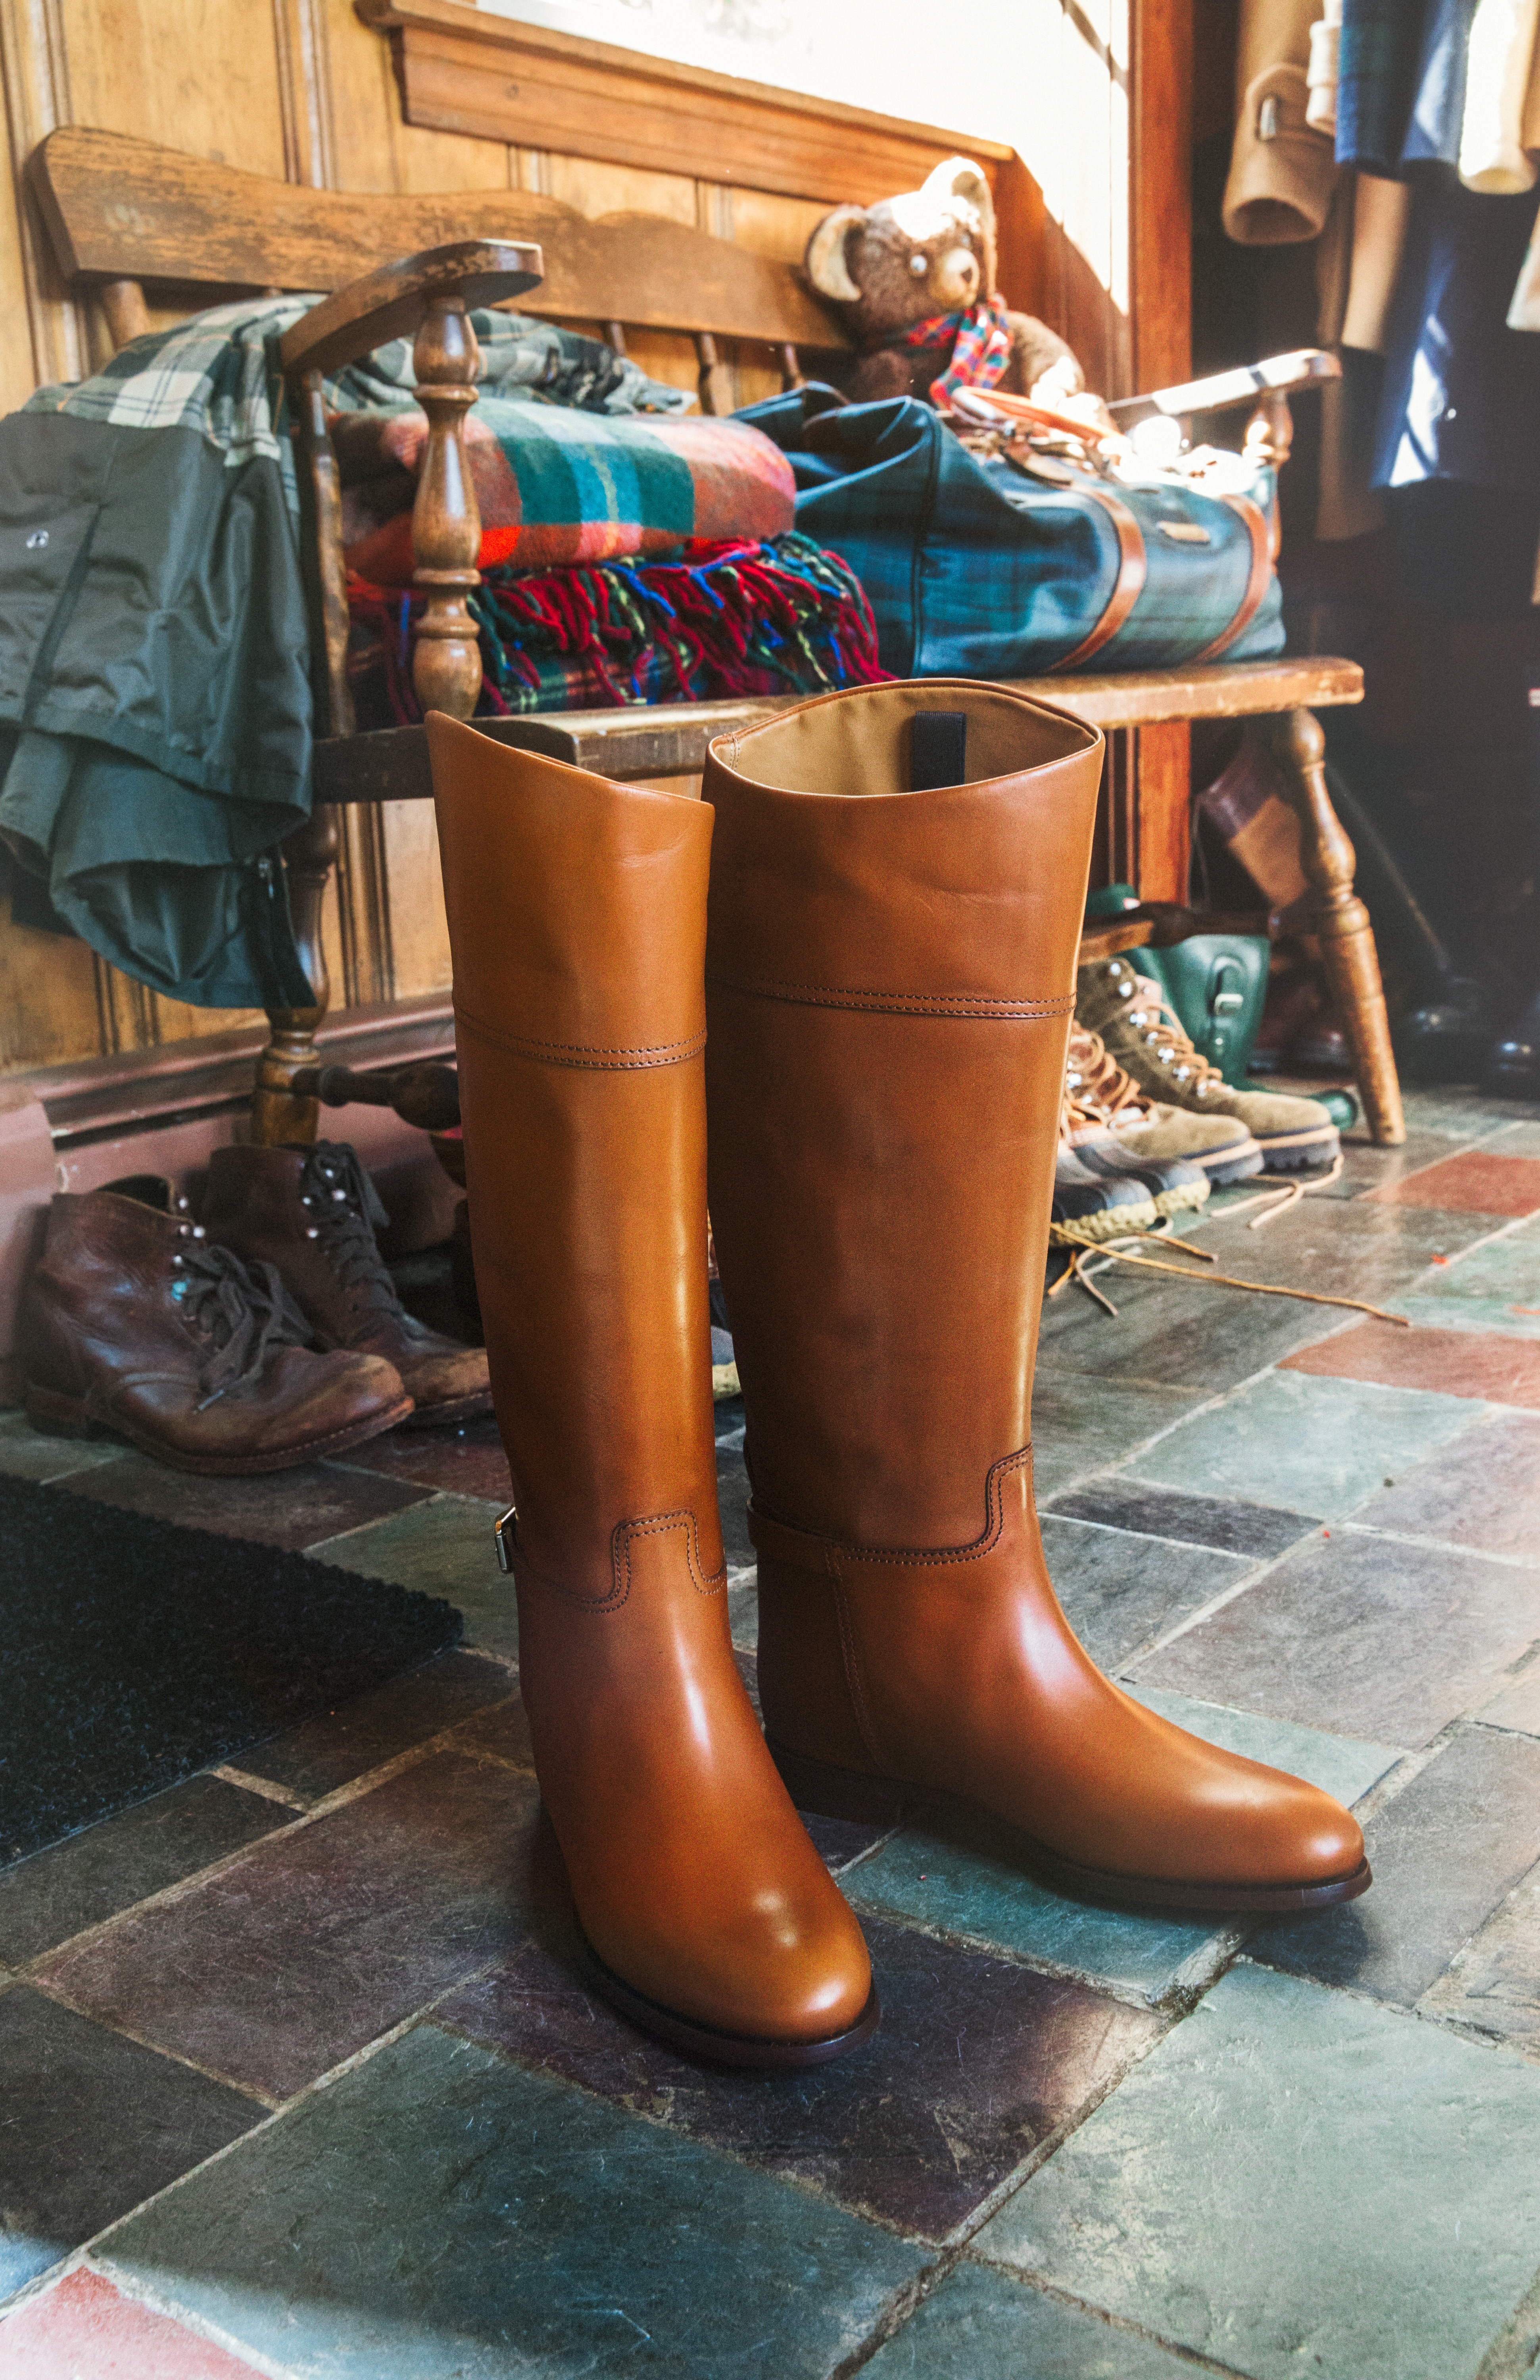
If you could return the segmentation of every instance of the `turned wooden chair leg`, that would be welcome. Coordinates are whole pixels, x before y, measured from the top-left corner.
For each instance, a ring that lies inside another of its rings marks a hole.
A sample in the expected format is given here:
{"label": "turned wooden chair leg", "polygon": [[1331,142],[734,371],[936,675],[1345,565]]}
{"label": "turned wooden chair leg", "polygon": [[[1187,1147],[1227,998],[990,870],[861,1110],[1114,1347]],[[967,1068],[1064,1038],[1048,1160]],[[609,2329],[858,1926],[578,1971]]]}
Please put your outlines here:
{"label": "turned wooden chair leg", "polygon": [[1282,715],[1276,723],[1273,747],[1285,771],[1301,827],[1301,862],[1315,893],[1314,920],[1337,1010],[1348,1035],[1370,1133],[1376,1146],[1400,1146],[1407,1137],[1377,954],[1369,913],[1353,890],[1355,854],[1332,805],[1324,772],[1325,738],[1318,722],[1309,710],[1298,709]]}
{"label": "turned wooden chair leg", "polygon": [[335,808],[321,805],[306,826],[286,840],[283,851],[297,955],[315,993],[315,1005],[304,1009],[267,1011],[273,1037],[259,1061],[252,1107],[252,1137],[259,1145],[315,1141],[320,1106],[316,1098],[295,1097],[290,1086],[298,1070],[317,1065],[316,1031],[328,1010],[330,985],[322,941],[322,904],[340,840]]}

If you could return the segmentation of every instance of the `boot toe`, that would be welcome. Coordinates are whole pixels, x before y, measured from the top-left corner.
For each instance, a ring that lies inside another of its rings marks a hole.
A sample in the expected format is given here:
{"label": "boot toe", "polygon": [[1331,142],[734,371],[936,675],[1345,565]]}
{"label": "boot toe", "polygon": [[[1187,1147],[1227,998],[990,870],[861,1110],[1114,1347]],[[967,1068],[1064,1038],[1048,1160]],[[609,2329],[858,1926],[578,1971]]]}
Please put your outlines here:
{"label": "boot toe", "polygon": [[753,2043],[810,2046],[846,2035],[857,2026],[872,1998],[872,1977],[866,1943],[855,1917],[831,1883],[833,1908],[812,1909],[770,1888],[735,1914],[722,1911],[691,1940],[687,1929],[667,1922],[642,1929],[634,1924],[584,1921],[588,1939],[610,1974],[652,2007],[709,2035]]}

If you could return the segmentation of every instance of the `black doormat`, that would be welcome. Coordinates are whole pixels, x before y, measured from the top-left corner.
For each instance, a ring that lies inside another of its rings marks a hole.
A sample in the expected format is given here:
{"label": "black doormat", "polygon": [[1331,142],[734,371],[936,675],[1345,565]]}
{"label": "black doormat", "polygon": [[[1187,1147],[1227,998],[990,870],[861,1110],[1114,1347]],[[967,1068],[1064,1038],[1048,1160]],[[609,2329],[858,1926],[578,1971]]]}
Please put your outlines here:
{"label": "black doormat", "polygon": [[451,1604],[296,1554],[129,1512],[0,1475],[0,1864],[11,1862],[420,1664],[460,1639],[463,1617]]}

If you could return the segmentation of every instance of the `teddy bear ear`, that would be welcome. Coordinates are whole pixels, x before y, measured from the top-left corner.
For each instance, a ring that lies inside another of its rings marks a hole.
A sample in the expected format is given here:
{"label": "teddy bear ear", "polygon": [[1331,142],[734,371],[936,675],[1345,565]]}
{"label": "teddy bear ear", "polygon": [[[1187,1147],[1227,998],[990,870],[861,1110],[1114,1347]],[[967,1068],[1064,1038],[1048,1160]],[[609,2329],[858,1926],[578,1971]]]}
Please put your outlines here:
{"label": "teddy bear ear", "polygon": [[837,208],[814,228],[806,254],[805,268],[814,288],[830,300],[844,303],[858,302],[861,293],[850,274],[846,261],[846,239],[853,226],[866,220],[866,211],[849,203]]}
{"label": "teddy bear ear", "polygon": [[988,237],[992,237],[995,227],[993,201],[988,181],[976,161],[959,155],[945,160],[928,175],[919,195],[939,212],[945,213],[960,204],[976,214],[978,229]]}

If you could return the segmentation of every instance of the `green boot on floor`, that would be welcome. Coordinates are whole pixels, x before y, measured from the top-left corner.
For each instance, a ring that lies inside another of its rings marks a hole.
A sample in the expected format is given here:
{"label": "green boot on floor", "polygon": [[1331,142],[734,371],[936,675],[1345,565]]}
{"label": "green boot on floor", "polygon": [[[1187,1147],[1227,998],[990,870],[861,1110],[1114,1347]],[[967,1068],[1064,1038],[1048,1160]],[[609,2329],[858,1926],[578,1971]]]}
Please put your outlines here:
{"label": "green boot on floor", "polygon": [[1274,1173],[1328,1168],[1340,1152],[1339,1132],[1328,1111],[1316,1099],[1234,1088],[1195,1049],[1158,984],[1138,975],[1127,957],[1110,957],[1078,970],[1075,1014],[1080,1025],[1101,1037],[1110,1054],[1155,1099],[1202,1114],[1232,1118],[1247,1127],[1263,1153],[1265,1171]]}

